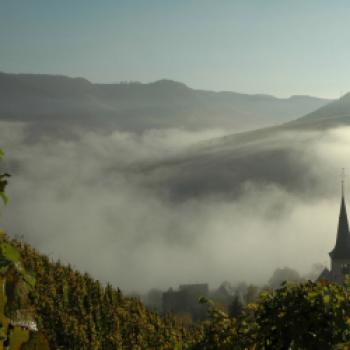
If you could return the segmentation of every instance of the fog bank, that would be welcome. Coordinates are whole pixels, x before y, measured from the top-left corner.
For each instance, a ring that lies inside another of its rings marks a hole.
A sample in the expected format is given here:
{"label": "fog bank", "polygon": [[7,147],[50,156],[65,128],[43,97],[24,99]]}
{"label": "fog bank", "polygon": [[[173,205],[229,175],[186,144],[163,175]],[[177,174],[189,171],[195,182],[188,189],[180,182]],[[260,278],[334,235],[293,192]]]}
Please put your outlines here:
{"label": "fog bank", "polygon": [[[312,264],[318,262],[328,264],[328,253],[334,246],[339,206],[339,176],[341,167],[346,167],[350,142],[350,128],[286,136],[280,135],[264,141],[264,145],[275,150],[282,147],[293,155],[289,160],[297,184],[306,176],[313,183],[308,194],[294,190],[297,186],[287,186],[282,182],[267,181],[258,171],[265,164],[255,164],[255,173],[241,181],[239,177],[231,178],[240,189],[239,196],[223,183],[219,190],[205,191],[204,185],[202,194],[184,197],[174,201],[172,196],[165,196],[161,189],[172,181],[183,181],[183,174],[189,177],[198,170],[197,163],[191,163],[192,155],[207,147],[204,141],[222,136],[226,132],[219,130],[192,132],[177,129],[163,130],[148,130],[140,134],[115,131],[103,134],[83,131],[77,133],[75,138],[68,140],[56,137],[42,137],[34,142],[27,143],[24,124],[1,123],[0,128],[0,146],[5,150],[6,158],[4,165],[12,175],[8,189],[10,201],[2,216],[2,224],[11,236],[17,235],[54,259],[59,259],[127,291],[144,291],[152,287],[165,288],[183,283],[208,282],[214,287],[225,280],[265,283],[277,267],[289,266],[303,273],[309,271]],[[201,159],[214,174],[226,171],[225,165],[237,164],[235,156],[226,162],[227,154],[239,154],[239,147],[225,144],[225,152],[215,152],[215,159],[224,159],[214,164],[205,156],[208,152],[201,153]],[[247,163],[262,148],[259,142],[246,153],[240,153]],[[154,173],[144,171],[145,164],[162,164],[161,170]],[[178,166],[177,159],[186,159],[186,173]]]}

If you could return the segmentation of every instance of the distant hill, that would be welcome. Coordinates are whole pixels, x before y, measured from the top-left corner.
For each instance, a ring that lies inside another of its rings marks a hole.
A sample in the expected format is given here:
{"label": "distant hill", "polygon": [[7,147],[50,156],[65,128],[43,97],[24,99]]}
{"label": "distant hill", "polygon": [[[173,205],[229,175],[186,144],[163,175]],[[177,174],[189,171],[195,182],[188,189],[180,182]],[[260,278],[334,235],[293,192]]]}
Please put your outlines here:
{"label": "distant hill", "polygon": [[[311,158],[319,139],[327,137],[327,132],[332,129],[350,125],[350,93],[343,97],[305,116],[281,125],[229,135],[200,143],[183,153],[163,161],[144,164],[143,175],[146,184],[158,190],[163,194],[179,200],[206,195],[219,195],[238,196],[244,192],[249,184],[278,186],[292,193],[311,198],[317,191],[324,194],[333,182],[321,183],[326,178],[324,173],[329,165],[321,162],[321,158]],[[344,164],[337,165],[334,160],[332,172],[336,173]]]}
{"label": "distant hill", "polygon": [[0,73],[0,119],[23,121],[29,121],[40,124],[42,128],[46,126],[83,125],[87,127],[115,128],[136,131],[152,128],[185,128],[190,129],[231,128],[235,131],[241,131],[285,122],[297,118],[313,111],[327,104],[330,100],[306,96],[294,96],[284,99],[266,95],[251,95],[232,92],[217,92],[192,89],[181,83],[169,80],[162,80],[147,84],[138,83],[94,84],[85,79],[51,75],[17,74]]}
{"label": "distant hill", "polygon": [[333,126],[350,124],[350,93],[347,94],[336,100],[300,118],[292,122],[287,126],[298,127],[325,128],[331,127]]}

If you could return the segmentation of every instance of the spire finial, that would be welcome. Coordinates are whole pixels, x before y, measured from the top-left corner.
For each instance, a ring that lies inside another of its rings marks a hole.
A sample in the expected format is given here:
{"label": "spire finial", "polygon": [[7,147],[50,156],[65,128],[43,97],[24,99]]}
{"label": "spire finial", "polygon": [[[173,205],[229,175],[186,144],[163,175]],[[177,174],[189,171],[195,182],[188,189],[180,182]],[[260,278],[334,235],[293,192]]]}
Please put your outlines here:
{"label": "spire finial", "polygon": [[345,175],[345,168],[342,168],[341,179],[341,192],[343,198],[344,196],[344,191]]}

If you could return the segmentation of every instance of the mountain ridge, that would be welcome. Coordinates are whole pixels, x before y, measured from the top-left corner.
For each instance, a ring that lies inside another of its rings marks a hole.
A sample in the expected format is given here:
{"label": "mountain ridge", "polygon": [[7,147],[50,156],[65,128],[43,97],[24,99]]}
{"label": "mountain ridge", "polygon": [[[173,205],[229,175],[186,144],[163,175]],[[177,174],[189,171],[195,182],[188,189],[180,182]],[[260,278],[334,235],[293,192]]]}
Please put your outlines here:
{"label": "mountain ridge", "polygon": [[273,96],[261,94],[252,95],[225,91],[221,92],[193,89],[182,83],[167,79],[163,79],[150,83],[129,83],[107,84],[93,83],[81,77],[73,78],[60,75],[36,74],[18,74],[0,73],[0,119],[7,120],[33,122],[43,124],[57,125],[66,124],[92,127],[97,128],[119,129],[131,131],[140,131],[152,128],[182,128],[194,130],[207,129],[230,129],[234,132],[248,130],[254,128],[283,123],[309,113],[330,102],[330,100],[306,96],[300,97],[278,98]]}
{"label": "mountain ridge", "polygon": [[[97,86],[144,86],[142,87],[151,86],[166,86],[181,87],[188,90],[221,94],[231,94],[254,97],[271,98],[278,100],[287,100],[297,98],[308,98],[325,101],[333,101],[334,99],[315,96],[307,94],[294,94],[287,97],[278,97],[272,94],[260,93],[247,93],[229,90],[215,90],[207,89],[193,88],[184,83],[183,82],[167,78],[163,78],[149,82],[134,81],[104,82],[93,82],[81,76],[72,76],[61,74],[30,73],[11,73],[0,71],[0,78],[6,77],[25,78],[32,78],[44,80],[49,79],[65,80],[78,83],[79,82],[83,84]],[[349,91],[348,95],[350,95]]]}

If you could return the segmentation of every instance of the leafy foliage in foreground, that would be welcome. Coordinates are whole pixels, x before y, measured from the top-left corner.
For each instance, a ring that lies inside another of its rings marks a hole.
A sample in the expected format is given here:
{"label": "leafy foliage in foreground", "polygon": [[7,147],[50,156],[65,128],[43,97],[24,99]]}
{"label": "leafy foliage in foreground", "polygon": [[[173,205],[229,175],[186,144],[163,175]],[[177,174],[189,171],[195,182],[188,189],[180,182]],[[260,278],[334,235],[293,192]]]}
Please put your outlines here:
{"label": "leafy foliage in foreground", "polygon": [[344,286],[323,281],[314,283],[310,281],[304,284],[284,284],[282,288],[274,291],[267,291],[262,293],[256,303],[248,305],[241,315],[234,319],[221,312],[211,303],[210,320],[204,323],[202,327],[202,337],[193,348],[206,350],[225,349],[241,350],[246,349],[274,349],[278,350],[289,349],[293,350],[324,349],[350,349],[350,301],[348,293],[350,289],[350,280],[347,280]]}
{"label": "leafy foliage in foreground", "polygon": [[48,346],[45,336],[40,332],[38,332],[35,322],[35,310],[32,306],[29,295],[35,286],[35,278],[24,269],[19,251],[4,238],[4,233],[0,230],[0,326],[0,349],[18,350],[21,349],[35,349],[40,345],[40,350],[47,350]]}
{"label": "leafy foliage in foreground", "polygon": [[87,274],[82,274],[74,270],[69,266],[64,266],[58,262],[53,263],[45,256],[39,254],[28,245],[13,240],[12,244],[16,245],[21,252],[23,262],[27,270],[35,272],[36,282],[35,289],[32,298],[36,311],[38,327],[47,337],[51,349],[104,349],[186,349],[192,342],[197,330],[186,329],[179,324],[172,317],[162,318],[154,312],[148,311],[138,299],[124,297],[120,290],[115,290],[111,285],[103,286]]}
{"label": "leafy foliage in foreground", "polygon": [[[148,311],[138,299],[124,297],[121,292],[110,285],[104,286],[86,274],[82,274],[68,266],[51,262],[46,256],[41,255],[28,245],[5,237],[3,255],[15,261],[20,258],[13,252],[19,252],[24,269],[29,272],[29,276],[35,275],[34,289],[31,293],[31,302],[34,308],[34,315],[40,332],[49,343],[51,349],[147,349],[238,350],[299,349],[350,349],[350,300],[348,292],[350,288],[350,279],[343,285],[325,282],[309,282],[302,284],[284,284],[281,289],[263,292],[255,303],[248,304],[234,319],[230,317],[212,302],[205,299],[200,300],[209,306],[209,319],[196,326],[186,327],[171,317],[162,318],[154,312]],[[16,247],[17,251],[10,248]]]}
{"label": "leafy foliage in foreground", "polygon": [[[6,173],[0,173],[0,197],[6,205],[8,199],[5,193],[5,189],[7,185],[7,178],[11,176],[10,175]],[[1,148],[0,150],[0,160],[1,160],[4,154]]]}
{"label": "leafy foliage in foreground", "polygon": [[209,307],[209,319],[196,326],[186,327],[176,322],[174,318],[168,317],[163,319],[153,312],[148,311],[138,299],[124,297],[120,291],[114,289],[109,285],[103,286],[88,275],[83,275],[68,266],[50,262],[47,257],[39,254],[28,245],[13,241],[20,249],[23,262],[27,270],[35,271],[36,283],[33,301],[36,309],[39,328],[46,335],[52,349],[188,349],[197,350],[292,349],[350,349],[350,301],[348,293],[350,289],[350,280],[343,285],[324,282],[309,282],[302,284],[284,284],[281,289],[263,292],[255,303],[249,304],[236,318],[232,318],[218,308],[210,301],[202,299]]}

